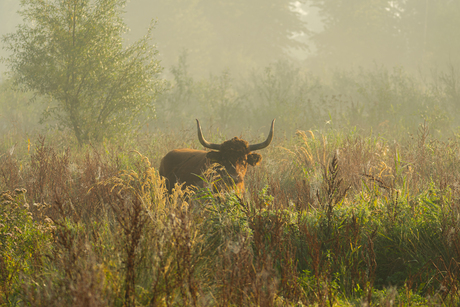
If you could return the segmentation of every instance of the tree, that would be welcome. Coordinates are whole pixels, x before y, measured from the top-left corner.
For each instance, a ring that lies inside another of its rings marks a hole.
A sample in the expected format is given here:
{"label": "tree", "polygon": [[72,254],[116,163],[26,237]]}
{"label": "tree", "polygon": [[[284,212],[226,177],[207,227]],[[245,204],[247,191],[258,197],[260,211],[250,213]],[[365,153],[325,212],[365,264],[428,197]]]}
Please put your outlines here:
{"label": "tree", "polygon": [[127,9],[127,21],[132,24],[133,31],[132,35],[136,35],[136,30],[143,26],[143,22],[153,17],[158,18],[158,25],[155,34],[155,38],[161,51],[162,62],[169,67],[176,63],[184,48],[188,50],[190,72],[194,75],[198,74],[207,76],[209,72],[216,74],[227,68],[233,70],[245,70],[249,67],[266,65],[287,55],[286,51],[292,48],[305,48],[304,44],[291,38],[294,33],[307,31],[305,25],[300,19],[299,14],[293,8],[291,0],[235,0],[231,1],[225,0],[138,0],[129,2]]}
{"label": "tree", "polygon": [[460,36],[457,34],[460,27],[460,2],[453,0],[444,1],[424,0],[400,0],[402,8],[402,31],[405,35],[408,47],[408,57],[416,63],[420,63],[441,66],[448,64],[460,64]]}
{"label": "tree", "polygon": [[310,0],[313,6],[318,7],[324,23],[324,30],[312,34],[310,38],[315,44],[318,50],[315,60],[330,66],[363,65],[368,65],[376,62],[380,64],[396,64],[404,52],[404,42],[399,31],[398,7],[390,4],[398,1],[378,0],[352,0],[348,1],[336,0],[325,1],[319,0]]}
{"label": "tree", "polygon": [[457,33],[460,23],[460,1],[448,0],[444,1],[424,0],[351,0],[347,1],[339,0],[308,0],[312,5],[318,8],[324,23],[324,30],[311,34],[310,38],[315,44],[318,50],[316,57],[311,62],[318,62],[332,66],[344,66],[348,65],[363,66],[376,63],[392,66],[401,65],[414,69],[420,68],[421,65],[433,66],[450,62],[458,63],[460,59],[460,37]]}
{"label": "tree", "polygon": [[161,70],[158,62],[155,58],[157,51],[151,43],[152,25],[144,37],[128,47],[123,47],[122,34],[127,30],[121,16],[125,0],[21,0],[23,23],[16,31],[3,37],[7,49],[14,53],[6,61],[17,83],[25,89],[34,91],[38,94],[48,96],[55,101],[55,105],[44,114],[54,116],[63,127],[71,129],[80,144],[93,140],[97,141],[123,131],[129,127],[141,112],[154,110],[153,102],[162,82],[156,77]]}
{"label": "tree", "polygon": [[[0,37],[5,34],[13,31],[20,20],[20,18],[17,14],[13,14],[19,9],[19,2],[17,1],[4,0],[0,0],[0,18],[1,22],[0,33]],[[2,78],[2,76],[6,68],[0,60],[0,81]],[[0,49],[0,57],[9,55],[6,51]]]}

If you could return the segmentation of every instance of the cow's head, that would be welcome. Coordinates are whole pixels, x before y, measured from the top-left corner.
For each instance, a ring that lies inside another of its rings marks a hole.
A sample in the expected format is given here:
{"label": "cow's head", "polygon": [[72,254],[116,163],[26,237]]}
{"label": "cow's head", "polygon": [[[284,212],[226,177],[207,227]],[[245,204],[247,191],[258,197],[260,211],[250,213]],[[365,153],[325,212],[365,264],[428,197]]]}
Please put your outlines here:
{"label": "cow's head", "polygon": [[244,179],[248,165],[256,166],[262,159],[262,156],[254,151],[262,149],[269,146],[273,138],[275,120],[272,121],[271,128],[268,137],[264,142],[256,144],[250,144],[246,141],[235,137],[220,144],[216,144],[210,143],[204,139],[199,121],[197,120],[198,137],[201,144],[205,147],[214,150],[207,153],[206,158],[212,163],[219,163],[224,169],[218,172],[227,183],[234,183],[240,189],[244,189]]}

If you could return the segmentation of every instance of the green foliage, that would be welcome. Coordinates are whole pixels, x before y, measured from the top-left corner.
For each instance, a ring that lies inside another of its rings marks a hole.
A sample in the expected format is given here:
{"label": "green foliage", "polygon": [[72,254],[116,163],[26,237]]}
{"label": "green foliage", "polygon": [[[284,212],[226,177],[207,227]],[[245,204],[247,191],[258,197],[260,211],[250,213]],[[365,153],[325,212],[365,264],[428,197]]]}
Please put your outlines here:
{"label": "green foliage", "polygon": [[55,117],[61,126],[72,131],[80,144],[93,140],[99,141],[127,129],[141,112],[153,112],[152,102],[161,85],[156,76],[162,70],[155,58],[156,50],[151,44],[152,26],[146,36],[127,48],[123,47],[122,34],[127,30],[121,18],[124,1],[114,0],[100,0],[93,2],[86,0],[51,1],[24,0],[20,3],[24,9],[19,13],[24,17],[24,22],[15,33],[4,36],[3,40],[6,44],[6,48],[14,53],[6,61],[12,72],[16,82],[26,89],[51,98],[53,102],[43,115]]}
{"label": "green foliage", "polygon": [[218,249],[229,250],[232,252],[236,252],[250,241],[252,237],[252,231],[249,226],[249,214],[248,209],[235,194],[231,194],[226,196],[224,199],[211,197],[210,199],[212,202],[204,207],[207,213],[203,229],[206,230],[205,236],[208,241],[209,247],[209,251],[214,254],[220,250]]}
{"label": "green foliage", "polygon": [[[245,192],[224,191],[217,193],[210,188],[165,193],[164,182],[156,170],[160,159],[151,162],[138,152],[129,154],[123,147],[109,142],[88,147],[71,148],[63,154],[40,138],[33,155],[21,148],[13,153],[0,153],[0,175],[2,186],[26,186],[30,199],[39,199],[43,205],[24,208],[25,200],[21,191],[3,194],[1,221],[3,272],[22,272],[3,276],[3,289],[11,289],[3,301],[34,306],[91,305],[98,306],[205,305],[267,306],[274,305],[335,305],[339,306],[374,305],[458,305],[460,247],[459,190],[456,183],[460,180],[460,137],[440,141],[432,136],[427,125],[421,125],[417,135],[400,141],[391,141],[375,136],[362,136],[355,131],[299,132],[297,139],[281,142],[283,149],[265,150],[263,163],[248,172]],[[170,137],[159,134],[151,144],[137,144],[140,148],[161,154],[167,151]],[[53,218],[53,224],[43,223],[45,215]],[[27,141],[20,141],[17,147],[27,147]]]}
{"label": "green foliage", "polygon": [[50,232],[49,224],[34,221],[29,210],[29,206],[26,202],[24,189],[16,189],[13,193],[8,191],[2,192],[0,196],[0,305],[5,306],[11,306],[20,302],[22,297],[20,295],[21,289],[25,282],[23,277],[32,275],[42,264],[41,253],[49,246]]}

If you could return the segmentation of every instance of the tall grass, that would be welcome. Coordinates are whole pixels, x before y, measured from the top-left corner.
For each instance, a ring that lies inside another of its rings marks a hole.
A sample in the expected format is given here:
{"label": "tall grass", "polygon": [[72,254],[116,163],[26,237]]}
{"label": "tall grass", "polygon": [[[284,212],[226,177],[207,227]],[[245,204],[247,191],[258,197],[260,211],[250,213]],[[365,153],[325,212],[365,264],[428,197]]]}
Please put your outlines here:
{"label": "tall grass", "polygon": [[[173,195],[166,195],[163,180],[157,173],[159,158],[172,146],[180,146],[180,139],[173,144],[161,133],[152,136],[148,146],[139,143],[136,152],[111,143],[83,148],[62,148],[47,139],[20,140],[15,151],[3,150],[0,154],[0,186],[3,191],[0,230],[2,248],[0,261],[1,304],[7,306],[122,306],[223,305],[296,306],[301,304],[322,306],[401,305],[458,305],[460,248],[459,191],[459,138],[444,140],[433,137],[429,124],[422,124],[415,135],[396,142],[377,136],[363,136],[356,132],[330,129],[326,132],[300,131],[294,136],[264,150],[263,163],[247,172],[245,193],[176,190]],[[183,146],[189,146],[189,138],[183,138]],[[150,160],[143,152],[156,157]]]}
{"label": "tall grass", "polygon": [[[2,129],[13,132],[3,135],[0,148],[0,305],[5,306],[197,306],[287,306],[438,305],[453,306],[459,304],[460,221],[459,217],[460,141],[455,125],[457,118],[457,68],[434,73],[431,79],[421,80],[398,69],[377,68],[371,71],[334,72],[321,79],[288,63],[275,63],[246,77],[236,78],[226,72],[197,81],[187,74],[187,61],[183,58],[173,71],[174,81],[158,102],[158,120],[141,131],[101,143],[77,147],[64,132],[42,130],[44,137],[20,130],[21,118],[17,117],[15,131],[7,121]],[[157,171],[161,157],[173,148],[200,148],[193,123],[198,116],[208,122],[208,139],[219,143],[231,133],[242,133],[249,142],[262,140],[270,118],[277,117],[277,131],[273,144],[262,151],[264,161],[247,172],[244,193],[214,192],[211,186],[201,190],[177,190],[171,195],[165,194],[164,183]],[[0,99],[2,105],[26,98],[8,94]],[[7,108],[4,116],[14,116],[13,108]]]}

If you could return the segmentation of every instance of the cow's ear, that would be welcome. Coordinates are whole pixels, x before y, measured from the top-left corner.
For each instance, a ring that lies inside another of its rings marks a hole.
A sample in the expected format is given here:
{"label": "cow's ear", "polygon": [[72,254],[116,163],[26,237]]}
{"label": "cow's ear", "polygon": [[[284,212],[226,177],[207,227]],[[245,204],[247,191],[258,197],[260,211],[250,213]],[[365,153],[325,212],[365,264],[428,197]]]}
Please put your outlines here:
{"label": "cow's ear", "polygon": [[209,151],[206,155],[207,159],[210,160],[211,163],[220,163],[221,159],[221,153],[216,151]]}
{"label": "cow's ear", "polygon": [[247,160],[248,164],[255,166],[260,163],[261,159],[262,161],[262,156],[260,154],[256,153],[250,153],[249,155],[248,153]]}

